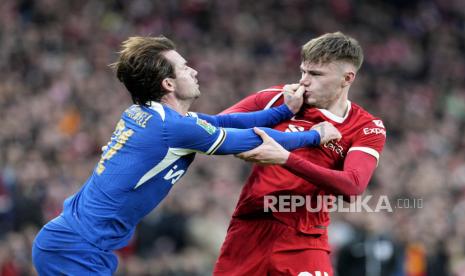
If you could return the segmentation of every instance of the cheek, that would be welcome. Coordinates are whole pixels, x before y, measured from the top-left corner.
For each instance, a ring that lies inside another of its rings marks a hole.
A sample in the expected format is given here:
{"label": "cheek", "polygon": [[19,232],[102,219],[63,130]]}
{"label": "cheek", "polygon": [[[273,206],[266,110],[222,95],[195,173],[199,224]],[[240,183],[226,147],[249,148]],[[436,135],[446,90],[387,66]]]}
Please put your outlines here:
{"label": "cheek", "polygon": [[329,79],[322,83],[321,88],[328,93],[335,93],[338,89],[339,82],[335,79]]}
{"label": "cheek", "polygon": [[182,86],[189,86],[190,82],[189,83],[189,79],[184,76],[182,77],[180,77],[179,81]]}

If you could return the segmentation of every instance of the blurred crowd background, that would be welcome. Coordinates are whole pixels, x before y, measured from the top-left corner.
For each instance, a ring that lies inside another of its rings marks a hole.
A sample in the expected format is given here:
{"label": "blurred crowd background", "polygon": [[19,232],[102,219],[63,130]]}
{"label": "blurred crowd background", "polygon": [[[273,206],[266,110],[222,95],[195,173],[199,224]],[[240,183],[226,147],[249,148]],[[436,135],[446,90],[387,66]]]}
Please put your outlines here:
{"label": "blurred crowd background", "polygon": [[[365,51],[365,62],[350,93],[352,100],[383,119],[388,131],[388,139],[378,168],[366,193],[373,195],[388,195],[394,208],[397,199],[408,200],[410,208],[395,208],[394,212],[334,214],[330,230],[334,265],[339,276],[398,276],[465,275],[465,73],[465,4],[460,0],[394,0],[390,1],[334,0],[255,0],[181,0],[169,1],[129,0],[1,0],[0,8],[0,275],[35,275],[31,263],[31,242],[42,225],[60,213],[63,200],[77,190],[90,174],[121,113],[130,103],[129,97],[108,66],[115,60],[120,43],[129,36],[162,34],[174,40],[179,50],[197,71],[203,96],[195,104],[192,110],[215,114],[253,92],[277,84],[295,82],[299,79],[300,46],[310,39],[326,32],[343,31],[359,40]],[[210,275],[241,188],[250,170],[250,165],[232,157],[198,157],[188,174],[180,181],[160,207],[143,221],[130,245],[118,253],[121,262],[117,275]]]}

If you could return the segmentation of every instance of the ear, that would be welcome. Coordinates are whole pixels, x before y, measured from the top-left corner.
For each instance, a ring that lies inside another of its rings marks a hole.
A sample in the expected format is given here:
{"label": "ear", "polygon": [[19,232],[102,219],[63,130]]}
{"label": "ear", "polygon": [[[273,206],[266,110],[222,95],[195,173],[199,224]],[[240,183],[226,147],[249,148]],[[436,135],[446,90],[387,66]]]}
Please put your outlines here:
{"label": "ear", "polygon": [[355,79],[356,74],[355,71],[346,71],[343,76],[344,78],[342,82],[342,87],[350,86]]}
{"label": "ear", "polygon": [[162,80],[162,87],[168,92],[174,92],[176,88],[176,85],[173,78],[166,78]]}

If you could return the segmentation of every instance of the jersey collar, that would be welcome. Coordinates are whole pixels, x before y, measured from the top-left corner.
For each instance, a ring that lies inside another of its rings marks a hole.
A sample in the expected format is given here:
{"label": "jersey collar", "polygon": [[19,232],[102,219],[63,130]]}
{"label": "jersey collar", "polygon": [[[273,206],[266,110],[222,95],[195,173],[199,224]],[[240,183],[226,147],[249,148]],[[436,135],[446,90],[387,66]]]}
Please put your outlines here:
{"label": "jersey collar", "polygon": [[343,123],[347,118],[350,113],[351,109],[351,103],[348,99],[347,101],[348,107],[344,117],[337,116],[326,109],[318,109],[324,116],[330,119],[335,122],[339,123]]}
{"label": "jersey collar", "polygon": [[165,119],[165,115],[166,117],[165,111],[162,104],[158,102],[152,101],[150,101],[149,104],[149,108],[157,112],[160,116],[163,122]]}

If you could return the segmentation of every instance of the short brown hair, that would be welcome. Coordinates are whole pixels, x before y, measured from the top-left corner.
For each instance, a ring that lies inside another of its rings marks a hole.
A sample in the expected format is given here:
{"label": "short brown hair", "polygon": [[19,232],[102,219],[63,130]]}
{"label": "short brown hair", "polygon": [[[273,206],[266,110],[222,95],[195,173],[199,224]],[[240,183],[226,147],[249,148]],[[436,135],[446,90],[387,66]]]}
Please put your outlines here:
{"label": "short brown hair", "polygon": [[335,32],[333,33],[328,33],[308,41],[302,48],[301,52],[302,62],[323,63],[327,63],[335,61],[345,61],[354,65],[358,71],[363,63],[363,51],[358,41],[355,39],[340,32]]}
{"label": "short brown hair", "polygon": [[125,86],[129,92],[134,103],[140,105],[147,106],[150,101],[155,101],[159,102],[165,93],[162,84],[163,79],[170,77],[175,79],[175,72],[171,63],[164,57],[163,53],[170,50],[175,50],[175,46],[173,42],[164,36],[154,37],[138,37],[131,37],[122,43],[117,62],[110,65],[116,72],[117,77]]}

